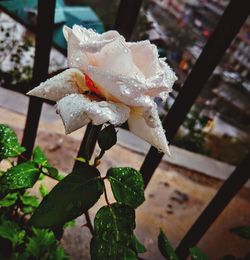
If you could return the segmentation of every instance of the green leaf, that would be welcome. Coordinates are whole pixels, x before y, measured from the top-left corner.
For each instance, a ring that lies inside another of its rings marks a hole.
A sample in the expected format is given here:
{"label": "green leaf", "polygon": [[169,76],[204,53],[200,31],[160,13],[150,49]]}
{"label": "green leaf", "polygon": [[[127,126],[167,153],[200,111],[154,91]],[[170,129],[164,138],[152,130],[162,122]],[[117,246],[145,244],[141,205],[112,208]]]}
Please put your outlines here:
{"label": "green leaf", "polygon": [[40,174],[40,170],[38,169],[34,163],[29,161],[30,162],[25,162],[17,165],[7,170],[4,175],[0,178],[0,191],[1,193],[5,193],[6,191],[20,189],[25,188],[29,188],[33,187],[33,186],[38,179]]}
{"label": "green leaf", "polygon": [[196,247],[191,248],[189,249],[191,257],[191,260],[207,260],[209,259],[207,255],[198,248]]}
{"label": "green leaf", "polygon": [[141,203],[142,204],[145,199],[144,194],[144,184],[143,179],[141,173],[132,168],[126,167],[121,167],[117,168],[110,168],[107,174],[109,182],[110,180],[112,190],[115,198],[117,202],[123,203],[134,208],[138,207]]}
{"label": "green leaf", "polygon": [[25,195],[21,195],[20,198],[20,199],[23,204],[23,205],[27,206],[31,206],[32,207],[37,208],[39,204],[38,198],[36,196],[32,196],[28,194],[23,194]]}
{"label": "green leaf", "polygon": [[56,240],[54,235],[52,231],[45,230],[41,229],[32,228],[33,234],[30,238],[29,236],[29,240],[26,247],[26,252],[33,256],[37,258],[44,256],[45,253],[49,251],[49,248],[55,244],[56,244]]}
{"label": "green leaf", "polygon": [[42,184],[41,184],[39,188],[40,193],[43,198],[47,195],[48,195],[49,192],[46,186]]}
{"label": "green leaf", "polygon": [[67,222],[63,225],[63,229],[66,228],[75,227],[76,223],[75,220],[72,220]]}
{"label": "green leaf", "polygon": [[110,245],[110,243],[99,238],[93,237],[91,241],[90,248],[91,246],[90,252],[91,256],[91,260],[111,260],[109,259],[116,260],[121,260],[119,259],[126,260],[137,260],[137,257],[135,252],[127,247],[122,245]]}
{"label": "green leaf", "polygon": [[171,260],[178,260],[178,258],[172,246],[162,230],[160,230],[160,233],[158,237],[158,246],[161,253],[166,259]]}
{"label": "green leaf", "polygon": [[0,228],[0,237],[7,239],[11,241],[13,247],[14,247],[23,243],[25,235],[25,231],[20,229],[20,228],[16,223],[2,219],[1,221]]}
{"label": "green leaf", "polygon": [[24,259],[33,259],[34,257],[37,259],[60,260],[64,260],[69,259],[69,258],[63,249],[59,244],[54,235],[52,231],[42,229],[38,229],[32,228],[33,233],[31,237],[29,237],[25,252],[27,257]]}
{"label": "green leaf", "polygon": [[0,207],[7,207],[11,206],[15,204],[18,198],[18,193],[11,193],[7,194],[4,198],[0,200]]}
{"label": "green leaf", "polygon": [[17,137],[15,133],[11,128],[6,125],[2,124],[0,124],[0,160],[11,157],[16,157],[18,156],[25,151],[25,148],[21,146],[20,145],[18,141]]}
{"label": "green leaf", "polygon": [[66,254],[66,253],[62,247],[58,246],[57,246],[53,252],[51,252],[50,260],[67,260],[71,258]]}
{"label": "green leaf", "polygon": [[232,228],[230,231],[245,239],[250,240],[250,226],[244,226],[240,227]]}
{"label": "green leaf", "polygon": [[33,154],[33,161],[38,164],[42,166],[48,166],[48,160],[47,158],[39,146],[38,146],[34,149]]}
{"label": "green leaf", "polygon": [[39,146],[38,146],[34,149],[33,154],[33,161],[47,170],[48,174],[54,178],[57,178],[58,176],[58,170],[55,168],[49,163],[47,158]]}
{"label": "green leaf", "polygon": [[33,214],[34,212],[34,207],[28,206],[23,206],[22,208],[22,212],[25,214]]}
{"label": "green leaf", "polygon": [[103,192],[103,181],[100,177],[99,171],[95,168],[86,164],[83,164],[80,172],[78,171],[74,172],[70,174],[57,184],[51,191],[43,200],[35,212],[31,219],[31,222],[34,226],[44,228],[56,226],[65,224],[66,222],[74,219],[79,216],[86,211],[95,204]]}
{"label": "green leaf", "polygon": [[139,241],[135,235],[132,236],[131,244],[130,248],[137,253],[145,253],[147,251],[144,245]]}
{"label": "green leaf", "polygon": [[101,150],[105,150],[105,151],[110,149],[110,148],[116,144],[117,140],[117,133],[114,126],[112,125],[110,125],[106,127],[101,131],[100,132],[98,136],[98,144],[101,149]]}
{"label": "green leaf", "polygon": [[135,210],[125,205],[116,203],[109,206],[105,206],[100,209],[97,213],[94,222],[94,227],[95,235],[91,242],[91,255],[92,259],[100,259],[104,260],[113,259],[137,259],[135,252],[129,248],[133,235],[133,231],[135,227]]}

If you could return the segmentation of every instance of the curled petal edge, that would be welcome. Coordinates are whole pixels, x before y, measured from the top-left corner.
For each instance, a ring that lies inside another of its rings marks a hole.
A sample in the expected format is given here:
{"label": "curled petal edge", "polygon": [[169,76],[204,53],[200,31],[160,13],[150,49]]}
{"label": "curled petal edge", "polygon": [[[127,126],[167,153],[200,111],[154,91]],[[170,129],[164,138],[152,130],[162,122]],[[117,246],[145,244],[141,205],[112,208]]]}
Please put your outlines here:
{"label": "curled petal edge", "polygon": [[95,125],[100,125],[108,122],[114,125],[120,125],[126,122],[128,118],[130,113],[130,109],[125,105],[112,102],[90,100],[88,97],[81,94],[71,94],[58,101],[56,107],[57,113],[60,114],[64,124],[66,135],[84,126],[90,122]]}
{"label": "curled petal edge", "polygon": [[155,127],[151,127],[146,121],[143,117],[139,116],[132,112],[128,120],[129,130],[137,136],[144,140],[156,148],[159,152],[163,152],[164,154],[168,154],[170,157],[170,153],[167,140],[166,137],[165,132],[160,121],[159,116],[154,113],[154,118],[155,122],[154,123]]}
{"label": "curled petal edge", "polygon": [[84,74],[79,71],[78,69],[70,68],[55,76],[47,80],[28,92],[27,94],[33,96],[44,98],[49,100],[56,101],[66,96],[67,95],[74,93],[83,93],[83,92],[88,90],[88,89],[85,85],[85,78]]}

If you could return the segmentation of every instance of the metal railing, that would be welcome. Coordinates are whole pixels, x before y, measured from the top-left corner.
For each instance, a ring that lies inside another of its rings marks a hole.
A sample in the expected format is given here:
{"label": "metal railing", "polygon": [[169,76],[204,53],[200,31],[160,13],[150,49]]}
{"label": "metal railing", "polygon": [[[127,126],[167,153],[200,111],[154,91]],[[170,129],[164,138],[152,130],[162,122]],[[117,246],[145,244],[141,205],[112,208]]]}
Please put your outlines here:
{"label": "metal railing", "polygon": [[[250,9],[250,2],[245,0],[231,0],[220,20],[218,24],[185,82],[175,102],[171,108],[163,122],[167,137],[171,143],[178,129],[185,119],[192,105],[232,41],[249,15]],[[248,180],[250,176],[250,153],[242,162],[225,182],[179,244],[176,251],[180,259],[185,259],[189,253],[189,248],[195,246],[218,216]],[[55,6],[55,0],[38,0],[38,15],[36,31],[36,42],[35,61],[33,69],[32,86],[36,86],[48,76],[49,56],[52,43],[53,26]],[[124,35],[126,39],[130,38],[143,1],[141,0],[121,0],[114,28]],[[43,100],[31,96],[22,143],[27,149],[25,157],[30,158],[34,146]],[[150,180],[155,170],[161,161],[163,154],[159,153],[155,148],[151,147],[141,167],[146,187]],[[82,155],[86,141],[86,136],[85,134],[78,153]],[[86,133],[90,130],[87,126]],[[77,163],[73,167],[77,167]]]}

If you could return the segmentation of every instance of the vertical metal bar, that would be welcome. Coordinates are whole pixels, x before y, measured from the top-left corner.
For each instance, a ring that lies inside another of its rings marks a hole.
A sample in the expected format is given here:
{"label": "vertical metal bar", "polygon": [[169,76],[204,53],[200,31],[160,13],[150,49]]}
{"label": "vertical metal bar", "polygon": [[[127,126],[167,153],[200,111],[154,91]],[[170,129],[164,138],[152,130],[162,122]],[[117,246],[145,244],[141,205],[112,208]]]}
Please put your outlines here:
{"label": "vertical metal bar", "polygon": [[[52,43],[53,28],[54,22],[54,18],[55,4],[56,0],[38,0],[38,11],[36,31],[36,43],[34,65],[33,69],[32,84],[33,87],[39,84],[40,82],[45,80],[48,74],[50,51]],[[37,134],[37,130],[41,113],[42,103],[38,98],[32,97],[30,99],[24,132],[22,144],[27,149],[23,156],[29,159],[31,156],[34,145],[35,139]]]}
{"label": "vertical metal bar", "polygon": [[123,35],[127,40],[130,38],[134,28],[143,0],[120,0],[120,3],[116,17],[115,26],[114,24],[114,29],[119,31],[119,33]]}
{"label": "vertical metal bar", "polygon": [[248,180],[250,177],[250,152],[234,171],[231,175],[224,183],[212,200],[196,221],[183,239],[180,243],[176,250],[177,256],[178,254],[179,259],[186,259],[189,254],[189,248],[190,248],[196,245],[211,225],[229,203],[238,192]]}
{"label": "vertical metal bar", "polygon": [[[181,124],[183,123],[188,112],[207,81],[215,68],[223,56],[225,52],[247,18],[250,11],[250,1],[240,0],[231,0],[219,22],[214,32],[211,36],[192,70],[169,112],[163,121],[163,125],[166,130],[167,139],[171,142]],[[158,152],[155,148],[151,147],[142,165],[141,170],[144,177],[145,187],[147,185],[164,154]]]}

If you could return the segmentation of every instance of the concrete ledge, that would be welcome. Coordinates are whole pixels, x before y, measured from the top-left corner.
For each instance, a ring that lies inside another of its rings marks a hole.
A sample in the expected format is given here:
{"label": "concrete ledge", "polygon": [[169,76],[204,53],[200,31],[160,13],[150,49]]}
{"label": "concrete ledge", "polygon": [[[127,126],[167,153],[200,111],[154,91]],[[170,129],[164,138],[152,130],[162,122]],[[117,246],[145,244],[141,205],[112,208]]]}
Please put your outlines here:
{"label": "concrete ledge", "polygon": [[[200,173],[223,181],[227,179],[236,167],[232,165],[216,160],[212,158],[185,150],[175,146],[171,145],[170,147],[170,151],[172,155],[171,157],[164,155],[163,160],[172,164],[196,171]],[[118,135],[118,144],[129,149],[137,152],[142,154],[146,154],[151,146],[145,142],[128,131],[119,128]],[[250,188],[250,181],[248,181],[245,186]]]}

